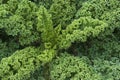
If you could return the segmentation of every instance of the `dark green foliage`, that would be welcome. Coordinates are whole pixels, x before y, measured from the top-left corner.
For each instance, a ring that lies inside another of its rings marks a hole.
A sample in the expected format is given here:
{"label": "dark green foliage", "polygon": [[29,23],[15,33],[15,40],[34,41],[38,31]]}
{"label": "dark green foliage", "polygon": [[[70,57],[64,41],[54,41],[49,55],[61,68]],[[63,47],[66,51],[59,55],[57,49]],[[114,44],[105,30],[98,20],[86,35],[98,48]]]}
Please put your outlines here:
{"label": "dark green foliage", "polygon": [[72,21],[72,17],[73,19],[75,12],[76,14],[76,9],[75,0],[53,0],[53,3],[50,8],[50,13],[52,14],[52,18],[54,26],[58,26],[56,25],[61,24],[63,28],[67,26],[66,25],[70,23]]}
{"label": "dark green foliage", "polygon": [[[88,39],[90,40],[86,43],[81,43],[81,45],[78,45],[77,43],[75,50],[76,48],[76,51],[79,56],[83,56],[83,55],[88,57],[91,62],[91,64],[90,64],[93,68],[98,73],[102,74],[103,78],[102,76],[102,80],[106,80],[104,79],[110,80],[108,79],[113,80],[118,80],[120,79],[119,74],[120,76],[120,42],[114,37],[116,36],[109,36],[109,37],[102,39],[96,39],[92,40]],[[83,48],[82,49],[82,50],[79,49]]]}
{"label": "dark green foliage", "polygon": [[120,5],[120,1],[118,0],[92,0],[88,1],[84,3],[83,4],[82,8],[79,9],[76,15],[76,17],[85,16],[92,16],[94,18],[98,18],[101,19],[99,18],[107,12],[111,12],[116,9],[117,11],[117,7],[118,9]]}
{"label": "dark green foliage", "polygon": [[48,9],[49,9],[53,2],[53,0],[29,0],[33,2],[35,2],[39,7],[41,5]]}
{"label": "dark green foliage", "polygon": [[[116,57],[113,57],[108,60],[103,60],[99,58],[94,60],[93,61],[94,65],[93,66],[94,70],[95,70],[99,73],[101,73],[103,77],[102,80],[119,80],[120,78],[120,59]],[[103,65],[103,66],[102,67],[102,65]]]}
{"label": "dark green foliage", "polygon": [[45,69],[46,65],[44,67],[42,66],[33,73],[31,74],[30,78],[26,79],[29,80],[46,80],[46,77],[49,77],[45,74],[45,70],[49,71],[48,70],[46,67]]}
{"label": "dark green foliage", "polygon": [[51,68],[50,75],[51,80],[89,80],[87,79],[92,80],[101,80],[101,76],[95,72],[94,71],[88,64],[87,66],[87,62],[84,62],[87,60],[86,57],[78,58],[80,57],[75,57],[65,53],[62,54],[62,55],[53,61],[50,65],[50,70]]}
{"label": "dark green foliage", "polygon": [[80,8],[76,14],[77,19],[78,18],[82,16],[91,16],[92,18],[96,18],[104,21],[108,23],[109,26],[111,31],[115,31],[114,30],[117,26],[118,28],[120,23],[119,19],[120,15],[119,17],[120,13],[120,1],[118,0],[93,0],[91,1],[85,2],[82,7],[83,8]]}
{"label": "dark green foliage", "polygon": [[0,0],[0,80],[120,80],[120,0]]}
{"label": "dark green foliage", "polygon": [[1,39],[0,42],[0,60],[5,57],[7,57],[11,55],[15,50],[19,49],[19,45],[17,44],[13,41],[9,41],[9,43],[5,42],[4,43]]}
{"label": "dark green foliage", "polygon": [[[17,1],[19,0],[11,0],[9,1],[8,2],[8,3],[4,5],[0,5],[2,6],[0,8],[3,9],[0,13],[3,18],[0,19],[0,23],[1,23],[0,29],[4,29],[8,36],[9,35],[14,36],[14,37],[20,44],[21,45],[29,45],[33,42],[34,42],[40,38],[38,33],[35,31],[36,23],[36,19],[35,21],[36,16],[36,12],[37,8],[35,4],[27,0]],[[4,14],[4,18],[3,16]]]}

